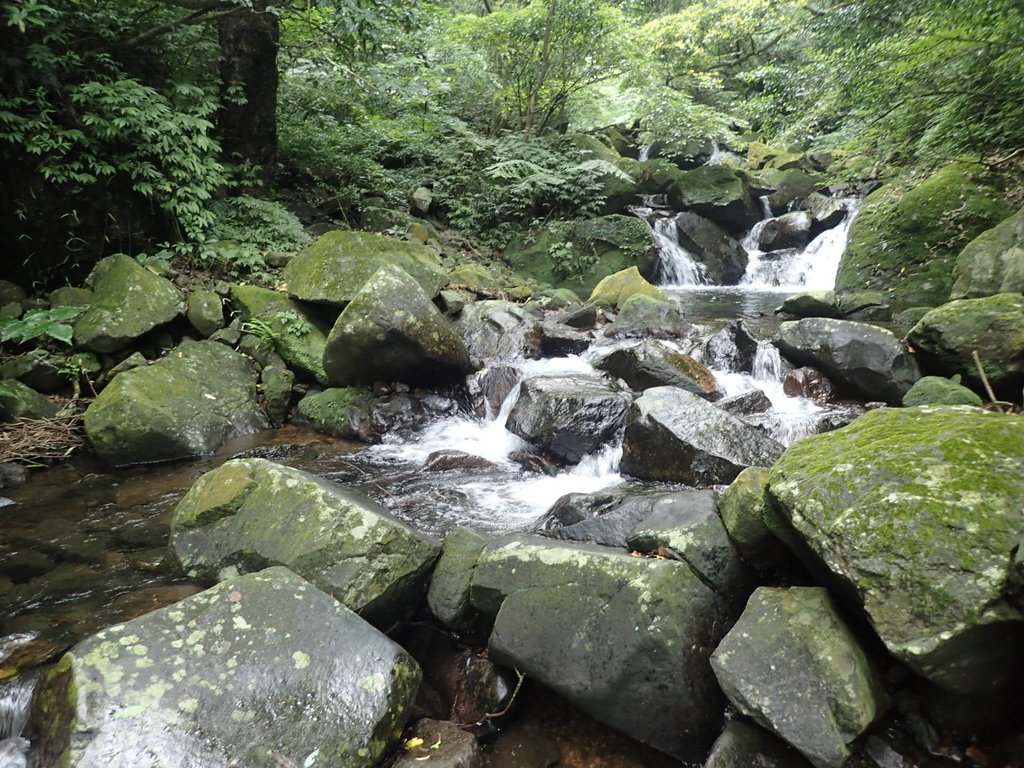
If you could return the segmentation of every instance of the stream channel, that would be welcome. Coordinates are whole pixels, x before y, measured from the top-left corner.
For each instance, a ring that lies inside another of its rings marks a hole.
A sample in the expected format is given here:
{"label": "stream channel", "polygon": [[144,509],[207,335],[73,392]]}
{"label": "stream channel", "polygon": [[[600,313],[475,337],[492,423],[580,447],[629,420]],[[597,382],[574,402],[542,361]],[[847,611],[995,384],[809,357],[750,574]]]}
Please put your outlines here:
{"label": "stream channel", "polygon": [[[258,456],[321,475],[379,501],[404,522],[439,539],[460,524],[497,532],[528,530],[563,494],[622,486],[651,488],[618,473],[621,446],[609,445],[553,476],[526,471],[512,457],[528,445],[505,428],[505,420],[519,392],[513,378],[504,401],[439,419],[412,434],[390,435],[380,444],[371,446],[339,440],[294,425],[258,434],[225,446],[217,455],[199,461],[109,470],[87,455],[33,475],[25,486],[7,490],[0,502],[4,538],[0,539],[0,768],[24,764],[5,754],[3,740],[19,736],[27,717],[33,684],[40,668],[81,639],[105,627],[163,607],[201,589],[173,570],[168,562],[169,523],[174,506],[198,477],[233,456]],[[702,270],[678,243],[670,213],[649,208],[636,210],[651,222],[660,257],[661,286],[701,332],[674,342],[679,350],[701,360],[712,370],[725,397],[761,389],[773,403],[759,426],[783,444],[843,422],[845,409],[783,394],[783,364],[769,339],[778,322],[772,312],[786,296],[802,290],[831,288],[858,200],[848,199],[845,219],[801,249],[773,255],[757,250],[758,223],[742,243],[749,256],[748,270],[737,286],[708,286]],[[556,375],[604,376],[591,365],[618,345],[638,343],[598,338],[584,354],[538,360],[502,361],[519,380]],[[705,352],[705,341],[725,324],[740,318],[760,341],[751,372],[730,371],[721,360]],[[424,460],[437,450],[458,450],[488,460],[490,468],[423,473]],[[608,764],[651,765],[673,763],[647,754],[643,759]]]}

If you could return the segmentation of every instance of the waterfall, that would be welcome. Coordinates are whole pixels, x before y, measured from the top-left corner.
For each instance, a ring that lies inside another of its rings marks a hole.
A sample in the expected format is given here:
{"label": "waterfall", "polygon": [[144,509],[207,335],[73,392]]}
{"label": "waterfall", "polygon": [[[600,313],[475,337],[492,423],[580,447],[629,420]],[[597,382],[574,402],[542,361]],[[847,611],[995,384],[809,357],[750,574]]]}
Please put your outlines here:
{"label": "waterfall", "polygon": [[638,151],[638,160],[642,162],[650,159],[650,152],[653,145],[647,144],[640,147]]}
{"label": "waterfall", "polygon": [[679,234],[676,225],[676,217],[655,219],[652,227],[655,243],[658,253],[658,263],[655,273],[657,283],[662,285],[677,286],[693,286],[707,283],[705,267],[697,262],[691,253],[679,244]]}
{"label": "waterfall", "polygon": [[783,379],[783,369],[781,356],[777,348],[770,342],[762,340],[758,342],[752,366],[751,374],[753,379],[760,382],[775,384],[780,383]]}
{"label": "waterfall", "polygon": [[712,138],[711,143],[712,151],[706,163],[708,165],[723,165],[727,163],[730,158],[736,158],[735,153],[722,149],[717,141]]}
{"label": "waterfall", "polygon": [[27,752],[31,744],[21,736],[29,718],[31,702],[37,679],[23,675],[11,680],[0,683],[0,767],[5,768],[24,768],[27,764]]}

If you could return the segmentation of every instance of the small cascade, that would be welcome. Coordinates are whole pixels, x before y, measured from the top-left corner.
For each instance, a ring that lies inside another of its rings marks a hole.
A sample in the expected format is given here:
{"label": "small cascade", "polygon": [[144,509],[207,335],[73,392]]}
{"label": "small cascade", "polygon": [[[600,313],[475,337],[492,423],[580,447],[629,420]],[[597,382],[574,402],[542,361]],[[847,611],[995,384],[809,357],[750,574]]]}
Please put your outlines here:
{"label": "small cascade", "polygon": [[672,286],[690,286],[707,284],[705,267],[697,262],[691,253],[684,248],[679,242],[678,230],[676,226],[676,217],[659,217],[654,220],[652,227],[656,247],[658,251],[658,263],[655,273],[655,279],[658,284]]}
{"label": "small cascade", "polygon": [[712,151],[706,163],[708,165],[725,165],[732,159],[739,157],[734,153],[721,148],[717,141],[712,138],[711,143]]}
{"label": "small cascade", "polygon": [[31,744],[22,735],[30,714],[30,707],[37,679],[32,677],[20,676],[12,680],[0,683],[0,768],[24,768],[28,763],[27,753]]}
{"label": "small cascade", "polygon": [[759,200],[764,218],[767,219],[773,218],[774,214],[772,209],[769,195],[763,195],[758,198]]}
{"label": "small cascade", "polygon": [[649,144],[640,147],[638,151],[638,159],[641,163],[650,159],[650,152],[653,145]]}
{"label": "small cascade", "polygon": [[754,380],[770,384],[780,384],[783,380],[783,368],[781,355],[777,347],[770,342],[762,340],[758,344],[753,361],[751,374]]}

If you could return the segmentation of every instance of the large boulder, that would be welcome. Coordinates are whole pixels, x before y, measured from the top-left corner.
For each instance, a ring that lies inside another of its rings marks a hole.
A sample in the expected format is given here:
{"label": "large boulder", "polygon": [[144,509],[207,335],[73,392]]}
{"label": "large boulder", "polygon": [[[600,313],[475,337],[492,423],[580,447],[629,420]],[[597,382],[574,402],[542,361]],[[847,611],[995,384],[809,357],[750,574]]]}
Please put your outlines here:
{"label": "large boulder", "polygon": [[314,475],[262,459],[234,459],[201,477],[175,508],[171,525],[171,547],[184,572],[208,582],[274,565],[286,566],[375,623],[390,623],[411,609],[440,550],[439,545],[396,520],[379,505]]}
{"label": "large boulder", "polygon": [[474,570],[470,598],[474,607],[495,620],[488,647],[495,661],[512,666],[558,693],[586,713],[637,740],[684,760],[701,760],[719,730],[722,701],[707,660],[730,618],[720,599],[682,561],[636,558],[624,552],[590,545],[558,543],[526,535],[500,538],[484,549]]}
{"label": "large boulder", "polygon": [[1024,450],[1024,419],[966,406],[926,406],[870,411],[843,429],[802,439],[791,446],[772,470],[768,489],[800,557],[818,574],[861,607],[889,652],[920,675],[950,690],[982,694],[1004,686],[1020,685],[1024,674],[1024,659],[1018,651],[1024,641],[1024,616],[1011,596],[1011,559],[1024,534],[1024,486],[1019,473]]}
{"label": "large boulder", "polygon": [[821,370],[834,380],[844,384],[858,394],[870,400],[883,400],[892,404],[899,404],[903,397],[920,375],[916,360],[906,345],[890,331],[870,324],[826,318],[808,318],[797,321],[785,322],[780,325],[776,344],[788,359],[798,366],[807,365]]}
{"label": "large boulder", "polygon": [[707,165],[688,171],[681,171],[668,191],[670,205],[678,209],[689,209],[704,217],[714,221],[730,233],[738,234],[749,229],[762,218],[761,207],[752,193],[748,178],[742,173],[726,166],[716,165]]}
{"label": "large boulder", "polygon": [[492,300],[475,302],[465,307],[453,326],[463,340],[473,365],[480,366],[496,361],[507,361],[539,357],[542,340],[540,320],[528,310],[520,306],[506,301]]}
{"label": "large boulder", "polygon": [[983,298],[952,301],[928,312],[909,332],[908,338],[926,370],[945,375],[959,374],[974,387],[980,388],[982,384],[973,356],[976,351],[986,375],[993,387],[1015,400],[1019,398],[1021,385],[1024,381],[1024,297],[1019,293],[1005,293]]}
{"label": "large boulder", "polygon": [[604,277],[594,288],[589,297],[590,302],[604,302],[614,307],[618,307],[631,297],[638,295],[658,299],[664,299],[665,295],[663,291],[646,280],[634,266]]}
{"label": "large boulder", "polygon": [[104,258],[96,264],[86,282],[94,291],[94,297],[89,307],[75,322],[75,340],[78,345],[100,353],[117,352],[129,346],[133,340],[180,316],[184,310],[184,296],[170,281],[151,272],[134,259],[124,254],[117,254]]}
{"label": "large boulder", "polygon": [[772,514],[771,501],[768,495],[768,484],[769,470],[764,467],[750,467],[743,470],[719,497],[718,506],[722,521],[730,537],[743,559],[753,567],[765,570],[776,568],[787,561],[791,556],[785,546],[775,537],[767,523]]}
{"label": "large boulder", "polygon": [[923,405],[972,405],[980,408],[984,404],[980,396],[970,389],[953,380],[935,376],[925,376],[918,380],[911,388],[903,398],[902,405],[908,407]]}
{"label": "large boulder", "polygon": [[301,399],[296,406],[293,422],[307,426],[324,433],[338,438],[368,442],[373,442],[373,410],[378,400],[371,390],[359,387],[329,388],[319,392],[311,392]]}
{"label": "large boulder", "polygon": [[327,384],[327,376],[323,366],[323,356],[330,325],[316,312],[279,292],[251,285],[233,285],[230,289],[230,300],[246,327],[256,335],[269,339],[273,344],[275,350],[291,369],[322,384]]}
{"label": "large boulder", "polygon": [[809,201],[822,191],[827,191],[827,185],[823,182],[822,177],[797,168],[791,168],[786,170],[770,169],[757,174],[757,181],[762,185],[772,190],[768,196],[768,201],[771,211],[777,214],[782,214],[790,210],[794,204],[803,201]]}
{"label": "large boulder", "polygon": [[780,306],[776,309],[776,313],[799,318],[821,317],[826,318],[838,318],[843,314],[836,303],[836,297],[834,291],[808,291],[795,294],[784,299]]}
{"label": "large boulder", "polygon": [[614,338],[659,338],[676,339],[685,337],[693,328],[679,305],[670,301],[641,294],[631,296],[621,305],[613,323],[606,329],[605,335]]}
{"label": "large boulder", "polygon": [[975,237],[1000,222],[1013,212],[1001,191],[989,183],[980,172],[979,166],[959,162],[947,166],[924,180],[906,179],[892,183],[870,195],[852,225],[847,246],[840,262],[836,279],[836,293],[879,290],[889,293],[891,306],[897,310],[917,306],[937,306],[948,299],[953,283],[953,268],[959,252]]}
{"label": "large boulder", "polygon": [[720,399],[721,392],[713,375],[704,365],[658,341],[648,340],[636,345],[616,349],[595,363],[595,367],[623,380],[633,390],[640,391],[659,386],[673,386],[682,388],[711,400]]}
{"label": "large boulder", "polygon": [[585,456],[598,450],[605,444],[616,439],[623,428],[630,402],[629,394],[606,380],[581,375],[530,378],[521,383],[519,397],[508,416],[506,429],[567,463],[577,463]]}
{"label": "large boulder", "polygon": [[85,432],[95,451],[106,462],[115,465],[147,463],[210,455],[226,441],[269,427],[267,417],[257,403],[257,377],[251,360],[217,342],[186,340],[162,359],[150,365],[133,368],[118,374],[87,408],[84,418]]}
{"label": "large boulder", "polygon": [[376,765],[399,739],[422,675],[415,661],[402,649],[329,596],[283,568],[273,568],[259,573],[235,578],[162,609],[106,629],[76,645],[43,679],[36,697],[36,720],[30,727],[37,750],[69,768],[185,768],[238,765],[260,768],[328,764],[364,768]]}
{"label": "large boulder", "polygon": [[949,299],[977,298],[1002,293],[1024,293],[1024,207],[1015,214],[991,229],[985,231],[967,245],[958,256],[953,273],[954,282]]}
{"label": "large boulder", "polygon": [[413,278],[428,297],[433,298],[447,282],[447,274],[442,268],[436,251],[423,245],[372,233],[336,230],[326,233],[293,258],[284,270],[283,278],[288,287],[289,295],[299,300],[342,307],[354,299],[366,283],[381,267],[388,266],[399,268]]}
{"label": "large boulder", "polygon": [[755,590],[740,618],[714,652],[711,663],[720,685],[736,708],[798,749],[817,768],[841,768],[851,755],[850,745],[884,711],[884,697],[877,674],[849,628],[843,623],[825,589],[818,587]]}
{"label": "large boulder", "polygon": [[811,231],[812,219],[809,213],[802,211],[794,211],[772,219],[768,220],[760,230],[758,236],[757,243],[760,250],[768,252],[785,249],[800,249],[807,245],[811,238]]}
{"label": "large boulder", "polygon": [[687,211],[678,215],[675,219],[675,227],[677,231],[679,244],[694,255],[695,259],[705,267],[707,277],[710,283],[718,285],[727,285],[736,284],[744,273],[748,259],[747,253],[733,237],[716,223],[693,212]]}
{"label": "large boulder", "polygon": [[759,342],[742,319],[731,322],[706,340],[703,350],[703,359],[708,366],[732,372],[752,372],[759,348]]}
{"label": "large boulder", "polygon": [[324,351],[324,369],[332,386],[345,386],[398,381],[420,386],[443,385],[459,380],[472,369],[465,345],[449,323],[414,279],[396,266],[384,266],[369,278],[341,313],[330,333]]}
{"label": "large boulder", "polygon": [[782,447],[759,430],[696,395],[676,387],[659,387],[646,390],[633,404],[623,438],[622,472],[641,479],[677,482],[700,486],[731,483],[744,468],[751,466],[769,466],[782,454]]}
{"label": "large boulder", "polygon": [[45,419],[54,417],[59,409],[56,403],[52,402],[43,395],[19,381],[13,380],[1,380],[0,385],[0,422],[9,422],[21,419]]}

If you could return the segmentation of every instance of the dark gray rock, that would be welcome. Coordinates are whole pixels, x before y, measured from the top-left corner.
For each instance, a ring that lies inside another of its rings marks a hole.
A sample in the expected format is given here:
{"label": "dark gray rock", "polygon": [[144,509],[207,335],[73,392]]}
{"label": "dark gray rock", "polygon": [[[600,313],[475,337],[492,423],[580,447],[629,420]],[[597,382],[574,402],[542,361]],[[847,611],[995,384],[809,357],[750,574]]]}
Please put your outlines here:
{"label": "dark gray rock", "polygon": [[624,381],[634,392],[660,386],[675,386],[697,394],[709,400],[717,400],[722,396],[713,374],[704,365],[656,340],[647,340],[633,346],[616,349],[595,363],[594,367]]}
{"label": "dark gray rock", "polygon": [[766,412],[771,409],[772,405],[771,401],[761,389],[754,389],[747,392],[732,396],[715,402],[715,406],[736,416],[743,417]]}
{"label": "dark gray rock", "polygon": [[770,466],[782,452],[782,447],[755,428],[693,394],[674,387],[659,387],[648,390],[633,403],[624,435],[621,470],[639,479],[671,481],[701,486],[730,483],[747,466]]}
{"label": "dark gray rock", "polygon": [[431,768],[485,768],[486,759],[475,737],[452,722],[425,718],[416,722],[411,729],[406,743],[413,739],[421,740],[417,746],[409,747],[394,761],[392,768],[421,768],[426,761]]}
{"label": "dark gray rock", "polygon": [[810,764],[805,760],[801,754],[773,734],[743,719],[734,717],[727,724],[721,736],[717,739],[703,768],[810,768]]}
{"label": "dark gray rock", "polygon": [[193,327],[203,338],[207,338],[225,325],[224,314],[221,297],[213,291],[203,289],[191,292],[188,297],[186,314],[189,321]]}
{"label": "dark gray rock", "polygon": [[559,357],[582,353],[589,347],[593,340],[590,334],[575,329],[561,323],[550,321],[544,321],[541,326],[541,352],[544,357]]}
{"label": "dark gray rock", "polygon": [[704,265],[711,284],[732,285],[737,283],[744,273],[748,259],[747,254],[737,240],[711,220],[692,212],[682,212],[675,220],[679,243],[696,257],[696,261]]}
{"label": "dark gray rock", "polygon": [[454,470],[470,470],[495,469],[496,465],[492,462],[479,456],[456,450],[440,450],[429,454],[421,470],[427,472],[436,472]]}
{"label": "dark gray rock", "polygon": [[445,538],[440,557],[433,572],[427,598],[431,611],[441,622],[455,629],[461,628],[472,622],[474,612],[470,604],[470,591],[477,562],[482,552],[493,539],[488,535],[469,527],[458,527]]}
{"label": "dark gray rock", "polygon": [[475,302],[467,306],[454,324],[455,330],[462,338],[471,359],[475,365],[485,365],[494,361],[510,361],[540,357],[541,336],[540,321],[531,311],[510,302],[494,300]]}
{"label": "dark gray rock", "polygon": [[17,380],[1,380],[0,385],[0,422],[10,422],[22,419],[45,419],[54,417],[59,410],[58,406],[43,395]]}
{"label": "dark gray rock", "polygon": [[635,295],[626,300],[620,307],[617,315],[612,323],[605,329],[605,335],[612,338],[651,338],[674,339],[686,338],[693,328],[678,305],[671,302],[642,295]]}
{"label": "dark gray rock", "polygon": [[843,313],[836,303],[836,297],[834,291],[806,291],[787,297],[777,309],[776,313],[799,318],[817,317],[832,318],[840,318]]}
{"label": "dark gray rock", "polygon": [[802,211],[795,211],[769,220],[763,225],[758,235],[758,246],[760,250],[768,252],[784,249],[802,249],[810,241],[812,221],[810,214]]}
{"label": "dark gray rock", "polygon": [[758,342],[742,319],[730,323],[708,339],[703,348],[703,358],[709,366],[729,371],[751,373],[758,348]]}

